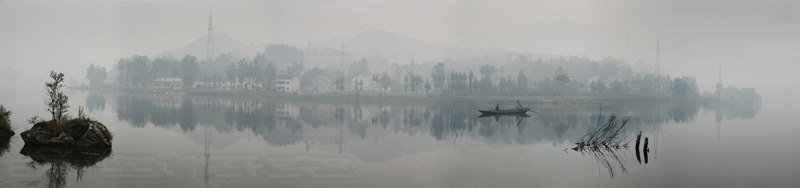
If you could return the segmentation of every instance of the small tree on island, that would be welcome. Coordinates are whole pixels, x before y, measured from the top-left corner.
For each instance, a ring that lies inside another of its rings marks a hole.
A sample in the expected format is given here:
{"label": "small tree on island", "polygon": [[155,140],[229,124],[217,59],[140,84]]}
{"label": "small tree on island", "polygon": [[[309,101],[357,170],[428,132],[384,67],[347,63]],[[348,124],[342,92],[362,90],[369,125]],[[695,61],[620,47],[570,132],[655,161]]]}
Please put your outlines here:
{"label": "small tree on island", "polygon": [[49,121],[42,120],[37,116],[28,119],[28,123],[34,124],[31,128],[21,133],[20,135],[23,141],[28,145],[44,145],[67,146],[94,147],[110,147],[113,136],[105,126],[95,120],[91,119],[84,114],[83,108],[79,107],[77,118],[71,118],[67,115],[68,103],[68,96],[61,90],[64,86],[64,74],[51,71],[50,74],[52,81],[45,84],[46,93],[48,98],[43,101],[48,106],[46,109],[51,115],[53,119]]}
{"label": "small tree on island", "polygon": [[67,116],[68,100],[68,96],[64,94],[61,90],[65,85],[63,84],[64,80],[64,74],[51,71],[50,76],[54,81],[45,83],[47,94],[49,98],[44,101],[47,106],[48,106],[47,111],[51,113],[52,119],[56,122],[60,122]]}
{"label": "small tree on island", "polygon": [[10,116],[12,112],[11,111],[6,109],[3,105],[0,105],[0,136],[10,136],[15,134],[11,125]]}

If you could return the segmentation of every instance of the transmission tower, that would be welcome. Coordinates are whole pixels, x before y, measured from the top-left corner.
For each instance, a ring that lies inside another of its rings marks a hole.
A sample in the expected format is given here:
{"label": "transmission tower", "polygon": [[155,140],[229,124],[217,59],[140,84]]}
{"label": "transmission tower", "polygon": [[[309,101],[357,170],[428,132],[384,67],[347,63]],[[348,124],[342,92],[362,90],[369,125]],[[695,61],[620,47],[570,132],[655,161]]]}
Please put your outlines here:
{"label": "transmission tower", "polygon": [[719,67],[719,74],[718,83],[721,83],[721,73],[722,75],[721,64]]}
{"label": "transmission tower", "polygon": [[659,40],[657,39],[656,55],[655,64],[655,73],[656,75],[660,75],[660,57],[659,44]]}
{"label": "transmission tower", "polygon": [[209,19],[208,38],[207,46],[207,50],[206,59],[210,61],[213,57],[213,27],[212,23],[213,19],[213,14],[212,16],[211,11],[210,9]]}

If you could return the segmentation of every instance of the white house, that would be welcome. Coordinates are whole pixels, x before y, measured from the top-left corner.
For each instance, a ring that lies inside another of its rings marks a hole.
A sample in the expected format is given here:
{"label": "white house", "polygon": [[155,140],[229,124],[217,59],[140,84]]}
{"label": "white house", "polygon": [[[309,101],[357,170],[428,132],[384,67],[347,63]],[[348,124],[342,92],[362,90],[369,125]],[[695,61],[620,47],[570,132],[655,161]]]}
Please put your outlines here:
{"label": "white house", "polygon": [[294,92],[300,89],[300,81],[298,77],[294,76],[278,76],[276,80],[276,91],[283,92]]}

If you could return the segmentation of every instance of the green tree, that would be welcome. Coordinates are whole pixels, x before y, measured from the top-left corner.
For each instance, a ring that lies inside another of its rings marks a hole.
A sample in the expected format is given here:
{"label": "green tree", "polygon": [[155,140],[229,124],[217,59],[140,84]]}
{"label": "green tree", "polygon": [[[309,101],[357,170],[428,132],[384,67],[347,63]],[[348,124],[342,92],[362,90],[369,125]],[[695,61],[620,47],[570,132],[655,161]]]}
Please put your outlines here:
{"label": "green tree", "polygon": [[391,83],[391,78],[388,73],[388,71],[385,71],[378,81],[380,85],[384,91],[385,92],[387,91],[389,86]]}
{"label": "green tree", "polygon": [[405,92],[409,91],[408,90],[408,84],[409,78],[408,80],[408,76],[407,74],[403,80],[405,85],[404,88],[405,88],[404,91]]}
{"label": "green tree", "polygon": [[410,81],[409,85],[412,92],[414,94],[417,88],[417,86],[418,86],[424,82],[422,78],[423,77],[417,76],[412,75]]}
{"label": "green tree", "polygon": [[354,88],[355,96],[357,101],[360,97],[360,95],[363,89],[363,80],[359,79],[355,80],[353,88]]}
{"label": "green tree", "polygon": [[336,79],[334,83],[336,87],[336,89],[341,90],[339,91],[344,91],[345,88],[344,83],[344,78],[342,77],[337,79]]}
{"label": "green tree", "polygon": [[494,66],[487,64],[483,66],[481,66],[479,71],[483,77],[491,77],[491,73],[492,74],[496,71]]}
{"label": "green tree", "polygon": [[472,71],[470,71],[468,76],[469,86],[469,91],[470,93],[473,92],[474,84],[473,82],[474,76]]}
{"label": "green tree", "polygon": [[606,86],[604,82],[601,80],[595,80],[590,83],[590,89],[593,91],[591,92],[600,93],[604,92],[605,89],[606,91]]}
{"label": "green tree", "polygon": [[172,67],[172,63],[176,61],[175,59],[170,56],[171,57],[162,57],[156,58],[152,61],[151,66],[151,71],[157,79],[158,78],[164,78],[168,77],[170,72],[171,72]]}
{"label": "green tree", "polygon": [[445,79],[446,79],[446,74],[444,65],[441,61],[434,66],[432,68],[431,73],[431,77],[433,80],[434,92],[439,91],[443,88]]}
{"label": "green tree", "polygon": [[68,104],[68,96],[61,90],[65,85],[63,84],[64,80],[64,74],[51,71],[50,76],[53,80],[52,82],[47,82],[45,85],[47,94],[49,98],[48,100],[45,100],[45,103],[48,107],[47,111],[51,113],[53,120],[57,122],[61,122],[67,115]]}
{"label": "green tree", "polygon": [[318,77],[322,76],[326,73],[322,69],[318,67],[315,67],[309,71],[305,72],[300,78],[302,88],[303,87],[309,87],[313,85],[313,80]]}
{"label": "green tree", "polygon": [[190,55],[186,55],[181,61],[180,65],[181,69],[181,75],[184,87],[185,86],[192,86],[195,80],[197,75],[199,72],[199,64],[196,57]]}
{"label": "green tree", "polygon": [[236,91],[235,90],[236,86],[236,81],[238,77],[237,72],[238,74],[238,68],[236,64],[234,63],[230,63],[226,68],[225,72],[226,76],[227,79],[228,77],[228,81],[232,84],[232,90]]}
{"label": "green tree", "polygon": [[96,66],[94,64],[90,64],[90,65],[86,70],[86,77],[90,82],[91,85],[95,85],[95,86],[103,82],[107,77],[107,72],[105,68],[106,67],[98,66],[100,65]]}
{"label": "green tree", "polygon": [[304,67],[303,63],[292,62],[291,66],[287,66],[286,70],[286,74],[288,75],[295,76],[300,76],[300,75],[303,71]]}
{"label": "green tree", "polygon": [[522,70],[520,70],[518,75],[517,82],[517,90],[518,94],[523,94],[527,92],[528,92],[528,82],[527,75],[526,77]]}
{"label": "green tree", "polygon": [[555,72],[552,79],[553,83],[552,82],[553,86],[549,81],[549,79],[546,79],[541,85],[545,86],[543,87],[537,87],[540,88],[548,88],[556,95],[567,96],[565,95],[564,95],[571,80],[568,74],[566,74],[561,66],[559,66],[557,70]]}
{"label": "green tree", "polygon": [[0,136],[5,136],[4,134],[14,133],[13,132],[11,125],[10,116],[12,112],[6,109],[4,106],[0,105]]}
{"label": "green tree", "polygon": [[425,81],[424,87],[426,91],[426,93],[431,89],[431,85],[429,83],[427,79]]}
{"label": "green tree", "polygon": [[146,56],[134,55],[129,58],[121,58],[117,65],[116,65],[120,72],[117,78],[119,84],[123,85],[134,86],[144,86],[152,80],[153,76],[151,70],[148,65],[150,59]]}
{"label": "green tree", "polygon": [[131,78],[131,84],[135,86],[145,86],[151,81],[153,77],[152,78],[151,70],[148,65],[150,61],[148,56],[135,55],[130,58],[129,65],[128,74],[130,74],[129,78]]}
{"label": "green tree", "polygon": [[276,65],[272,62],[268,63],[267,63],[264,69],[263,73],[264,79],[263,84],[265,88],[269,91],[270,91],[275,88],[275,81],[277,74],[277,69]]}
{"label": "green tree", "polygon": [[361,60],[352,64],[348,70],[348,78],[354,78],[359,75],[367,73],[370,73],[369,64],[366,59],[367,58],[362,58]]}

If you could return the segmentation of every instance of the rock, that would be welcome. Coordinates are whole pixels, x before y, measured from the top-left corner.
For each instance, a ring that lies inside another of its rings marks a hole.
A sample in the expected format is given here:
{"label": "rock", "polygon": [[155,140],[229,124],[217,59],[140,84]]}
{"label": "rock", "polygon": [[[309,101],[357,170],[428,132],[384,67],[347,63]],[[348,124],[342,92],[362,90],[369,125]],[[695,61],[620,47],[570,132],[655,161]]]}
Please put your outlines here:
{"label": "rock", "polygon": [[81,138],[77,140],[68,134],[64,132],[59,133],[54,131],[48,130],[47,126],[41,125],[36,125],[31,129],[20,134],[26,145],[58,146],[67,146],[90,147],[111,147],[111,142],[104,136],[103,132],[107,130],[105,126],[98,122],[90,121],[86,131]]}
{"label": "rock", "polygon": [[106,127],[99,123],[95,122],[91,122],[89,127],[81,139],[77,142],[77,146],[88,147],[110,147],[111,143],[104,137],[103,130],[106,130]]}
{"label": "rock", "polygon": [[108,157],[112,152],[111,148],[91,147],[62,147],[40,146],[34,146],[26,145],[21,149],[20,154],[27,156],[36,161],[40,162],[59,161],[63,161],[76,164],[87,164],[92,165]]}

